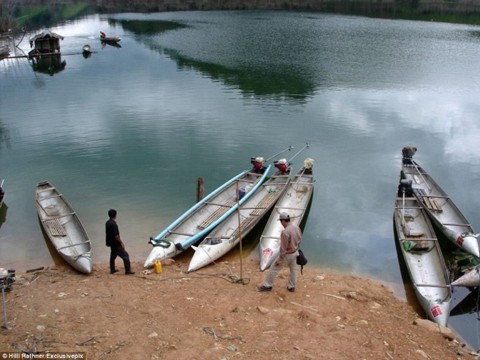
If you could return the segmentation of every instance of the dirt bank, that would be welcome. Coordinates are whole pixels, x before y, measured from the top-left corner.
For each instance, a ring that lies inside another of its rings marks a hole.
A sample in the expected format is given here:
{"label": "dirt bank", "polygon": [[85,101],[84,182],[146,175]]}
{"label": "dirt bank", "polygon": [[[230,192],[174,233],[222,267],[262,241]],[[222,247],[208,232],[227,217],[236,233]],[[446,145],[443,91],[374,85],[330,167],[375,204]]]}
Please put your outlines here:
{"label": "dirt bank", "polygon": [[127,276],[119,272],[110,276],[106,263],[96,267],[90,276],[81,275],[62,267],[51,268],[34,273],[19,274],[11,292],[7,293],[7,318],[14,329],[1,331],[0,351],[49,352],[84,352],[87,359],[353,359],[471,359],[475,358],[447,328],[440,331],[437,326],[425,326],[410,305],[399,300],[384,286],[371,280],[306,268],[295,293],[286,292],[286,270],[280,275],[271,293],[259,293],[256,289],[265,274],[258,271],[258,264],[248,259],[241,267],[225,262],[191,274],[184,273],[187,263],[177,262],[164,266],[161,274],[142,272],[140,264],[135,264],[136,275]]}

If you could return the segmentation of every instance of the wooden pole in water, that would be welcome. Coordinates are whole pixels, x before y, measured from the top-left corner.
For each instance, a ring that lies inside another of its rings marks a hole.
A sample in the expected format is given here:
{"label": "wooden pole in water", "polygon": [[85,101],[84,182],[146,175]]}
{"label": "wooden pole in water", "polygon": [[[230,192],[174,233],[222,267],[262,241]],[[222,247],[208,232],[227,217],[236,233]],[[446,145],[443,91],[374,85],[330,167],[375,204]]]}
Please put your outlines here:
{"label": "wooden pole in water", "polygon": [[204,196],[204,179],[201,177],[200,176],[197,180],[197,202],[201,200]]}

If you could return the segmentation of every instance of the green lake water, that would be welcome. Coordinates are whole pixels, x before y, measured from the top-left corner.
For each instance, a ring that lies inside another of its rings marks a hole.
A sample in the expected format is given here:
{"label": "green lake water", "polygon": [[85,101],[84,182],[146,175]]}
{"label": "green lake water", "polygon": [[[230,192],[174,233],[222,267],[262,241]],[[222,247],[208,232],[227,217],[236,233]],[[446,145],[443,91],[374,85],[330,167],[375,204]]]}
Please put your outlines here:
{"label": "green lake water", "polygon": [[[0,61],[0,180],[5,178],[6,205],[0,214],[0,266],[21,270],[53,264],[37,219],[34,200],[35,184],[47,179],[57,186],[76,210],[93,242],[94,262],[105,265],[110,253],[104,244],[104,226],[109,208],[116,208],[121,233],[133,261],[143,262],[152,247],[146,243],[195,202],[197,177],[203,176],[207,193],[249,166],[251,156],[269,157],[290,145],[299,150],[307,141],[310,147],[293,160],[292,171],[299,169],[305,156],[315,159],[316,188],[302,243],[312,265],[384,281],[401,297],[405,296],[394,240],[392,214],[400,167],[401,149],[408,144],[419,148],[416,158],[453,199],[476,230],[480,229],[479,209],[480,201],[480,101],[480,27],[466,25],[387,20],[313,13],[248,11],[242,12],[215,12],[93,15],[49,29],[62,36],[60,66],[34,70],[31,62],[22,57]],[[476,315],[452,316],[450,323],[473,348],[480,348]],[[99,31],[121,38],[120,48],[99,43]],[[40,31],[28,34],[12,55],[22,56],[30,50],[28,40]],[[93,54],[85,59],[80,52],[85,44],[92,46]],[[255,249],[257,236],[248,238],[247,248]],[[457,301],[466,294],[459,292]]]}

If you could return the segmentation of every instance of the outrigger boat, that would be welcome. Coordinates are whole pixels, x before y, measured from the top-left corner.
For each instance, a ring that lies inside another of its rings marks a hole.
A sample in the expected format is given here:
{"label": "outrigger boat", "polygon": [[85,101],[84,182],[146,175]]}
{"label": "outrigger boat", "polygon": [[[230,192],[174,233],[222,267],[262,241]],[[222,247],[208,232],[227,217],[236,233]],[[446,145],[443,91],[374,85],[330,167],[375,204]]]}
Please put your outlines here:
{"label": "outrigger boat", "polygon": [[188,268],[188,272],[195,271],[217,260],[234,248],[258,223],[272,208],[279,198],[285,191],[290,180],[288,161],[284,158],[274,164],[278,169],[277,173],[264,182],[258,190],[234,212],[230,215],[218,226],[197,246],[192,246],[195,251]]}
{"label": "outrigger boat", "polygon": [[253,168],[242,172],[231,179],[202,199],[172,223],[164,230],[154,238],[151,238],[149,242],[153,247],[144,264],[145,268],[152,267],[157,259],[158,261],[177,256],[192,245],[200,241],[217,226],[236,210],[238,205],[242,205],[259,189],[261,185],[266,179],[272,165],[265,166],[265,159],[262,157],[251,158]]}
{"label": "outrigger boat", "polygon": [[268,220],[260,239],[259,245],[260,255],[260,270],[263,271],[267,269],[279,255],[280,247],[280,237],[283,227],[278,220],[280,212],[287,212],[290,216],[292,222],[300,226],[312,198],[314,187],[313,167],[314,159],[306,158],[303,163],[303,167],[298,172],[289,184],[287,189],[280,198],[276,204]]}
{"label": "outrigger boat", "polygon": [[427,212],[432,220],[442,231],[448,240],[463,250],[475,256],[480,256],[477,238],[479,234],[475,234],[473,228],[465,217],[450,198],[444,191],[420,165],[412,158],[416,151],[415,147],[407,147],[402,150],[403,155],[402,162],[402,171],[406,179],[411,180],[413,191],[419,202]]}
{"label": "outrigger boat", "polygon": [[59,191],[48,181],[39,182],[36,189],[36,206],[39,219],[42,226],[49,240],[55,248],[59,255],[70,265],[78,271],[87,274],[92,271],[92,252],[90,240],[77,214]]}
{"label": "outrigger boat", "polygon": [[411,180],[401,179],[395,201],[394,218],[395,229],[398,236],[398,247],[401,253],[410,277],[415,295],[428,317],[439,325],[446,326],[449,317],[452,293],[447,269],[439,243],[429,217],[420,202],[414,195]]}

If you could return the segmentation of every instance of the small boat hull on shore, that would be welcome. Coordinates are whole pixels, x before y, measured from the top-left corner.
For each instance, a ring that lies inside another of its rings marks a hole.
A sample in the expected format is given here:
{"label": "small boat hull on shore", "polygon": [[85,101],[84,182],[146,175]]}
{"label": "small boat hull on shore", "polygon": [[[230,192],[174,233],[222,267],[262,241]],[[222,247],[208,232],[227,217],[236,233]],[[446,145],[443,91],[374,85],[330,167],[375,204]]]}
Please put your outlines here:
{"label": "small boat hull on shore", "polygon": [[260,256],[260,270],[263,271],[270,267],[274,260],[278,257],[280,249],[280,237],[283,227],[278,220],[280,212],[287,212],[290,216],[292,222],[300,226],[305,215],[309,204],[312,198],[314,189],[313,166],[313,159],[305,159],[304,166],[294,177],[288,185],[288,187],[276,204],[269,218],[260,238],[259,246]]}
{"label": "small boat hull on shore", "polygon": [[394,223],[398,241],[398,248],[401,253],[410,277],[415,294],[419,302],[429,319],[443,326],[447,326],[452,298],[452,294],[447,269],[439,243],[429,217],[411,190],[411,183],[407,180],[404,184],[410,184],[410,191],[402,194],[402,183],[399,188],[395,202]]}
{"label": "small boat hull on shore", "polygon": [[289,175],[280,172],[271,177],[265,182],[261,186],[255,193],[234,212],[217,227],[195,248],[195,252],[190,262],[188,269],[189,272],[195,271],[217,260],[226,254],[238,245],[242,238],[247,235],[272,208],[279,198],[285,191],[289,182]]}
{"label": "small boat hull on shore", "polygon": [[76,213],[71,206],[52,184],[47,181],[38,183],[36,190],[36,205],[38,217],[47,237],[58,253],[68,264],[81,273],[89,274],[92,270],[92,252],[90,240],[85,230]]}

